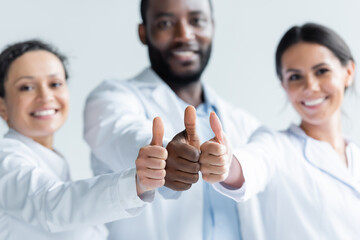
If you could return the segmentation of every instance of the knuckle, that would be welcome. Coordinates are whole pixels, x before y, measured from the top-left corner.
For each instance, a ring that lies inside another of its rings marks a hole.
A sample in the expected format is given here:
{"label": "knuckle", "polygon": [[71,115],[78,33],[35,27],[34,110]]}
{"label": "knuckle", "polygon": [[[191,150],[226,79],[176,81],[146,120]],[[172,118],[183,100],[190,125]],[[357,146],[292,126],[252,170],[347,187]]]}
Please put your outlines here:
{"label": "knuckle", "polygon": [[161,179],[165,178],[166,174],[166,171],[164,170],[159,170],[155,173],[157,173],[156,176],[158,178],[163,178]]}
{"label": "knuckle", "polygon": [[193,171],[195,172],[199,172],[200,170],[200,165],[198,162],[197,164],[193,164]]}
{"label": "knuckle", "polygon": [[165,182],[165,181],[163,178],[162,180],[158,180],[154,186],[156,188],[163,186],[164,186]]}
{"label": "knuckle", "polygon": [[191,155],[190,155],[193,160],[198,161],[199,161],[200,155],[200,151],[197,149],[193,149],[195,150],[191,151]]}
{"label": "knuckle", "polygon": [[191,180],[192,183],[196,183],[199,179],[199,174],[193,174],[190,180]]}
{"label": "knuckle", "polygon": [[166,164],[165,160],[161,160],[160,162],[159,160],[159,166],[158,167],[162,169],[165,169],[166,165]]}
{"label": "knuckle", "polygon": [[168,157],[168,151],[164,148],[162,147],[161,151],[161,155],[163,159],[167,159]]}
{"label": "knuckle", "polygon": [[190,189],[192,185],[190,184],[181,184],[181,186],[179,186],[180,190],[181,191],[185,191]]}
{"label": "knuckle", "polygon": [[177,142],[173,140],[169,142],[166,148],[168,150],[166,151],[172,152],[176,151],[178,143],[179,142]]}
{"label": "knuckle", "polygon": [[203,174],[205,174],[209,173],[209,170],[207,165],[201,165],[200,170]]}
{"label": "knuckle", "polygon": [[206,163],[206,157],[202,152],[199,159],[199,163],[202,164]]}
{"label": "knuckle", "polygon": [[201,152],[206,152],[209,144],[208,145],[208,141],[207,141],[203,143],[200,147]]}
{"label": "knuckle", "polygon": [[223,157],[219,157],[217,161],[219,165],[224,166],[226,165],[226,161],[225,157],[221,156]]}
{"label": "knuckle", "polygon": [[226,174],[227,172],[227,167],[225,166],[221,166],[220,169],[220,173],[222,174]]}

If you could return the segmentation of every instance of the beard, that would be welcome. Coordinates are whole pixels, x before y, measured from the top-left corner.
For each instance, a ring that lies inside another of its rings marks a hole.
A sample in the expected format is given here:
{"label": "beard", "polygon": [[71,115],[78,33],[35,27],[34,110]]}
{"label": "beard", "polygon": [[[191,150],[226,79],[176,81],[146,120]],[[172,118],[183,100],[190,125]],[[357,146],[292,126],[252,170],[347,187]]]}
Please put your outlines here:
{"label": "beard", "polygon": [[[172,70],[170,65],[167,61],[167,56],[170,56],[169,50],[163,52],[155,47],[151,42],[147,39],[148,52],[151,64],[152,69],[159,75],[162,80],[172,87],[180,88],[185,87],[192,83],[199,81],[201,76],[207,65],[209,61],[211,55],[212,47],[211,43],[208,48],[200,50],[198,54],[200,58],[200,65],[198,69],[192,72],[188,73],[180,74],[176,73]],[[186,44],[180,44],[175,47],[180,47]],[[184,66],[192,64],[190,63],[184,63]]]}

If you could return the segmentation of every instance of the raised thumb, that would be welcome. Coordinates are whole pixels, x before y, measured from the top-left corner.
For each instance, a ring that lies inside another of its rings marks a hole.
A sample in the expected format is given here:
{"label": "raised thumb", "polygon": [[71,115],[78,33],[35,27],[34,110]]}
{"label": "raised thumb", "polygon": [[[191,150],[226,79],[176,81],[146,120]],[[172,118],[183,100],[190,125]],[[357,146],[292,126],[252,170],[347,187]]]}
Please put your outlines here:
{"label": "raised thumb", "polygon": [[164,128],[162,120],[160,117],[155,117],[153,120],[152,135],[152,139],[150,145],[155,145],[162,146],[163,139],[164,133]]}
{"label": "raised thumb", "polygon": [[192,106],[188,106],[185,110],[184,119],[185,129],[188,142],[190,145],[195,147],[198,149],[200,149],[200,140],[197,134],[196,129],[196,109]]}
{"label": "raised thumb", "polygon": [[210,120],[210,125],[214,133],[216,138],[219,143],[224,144],[223,136],[222,127],[221,123],[218,117],[215,112],[211,112],[209,122]]}

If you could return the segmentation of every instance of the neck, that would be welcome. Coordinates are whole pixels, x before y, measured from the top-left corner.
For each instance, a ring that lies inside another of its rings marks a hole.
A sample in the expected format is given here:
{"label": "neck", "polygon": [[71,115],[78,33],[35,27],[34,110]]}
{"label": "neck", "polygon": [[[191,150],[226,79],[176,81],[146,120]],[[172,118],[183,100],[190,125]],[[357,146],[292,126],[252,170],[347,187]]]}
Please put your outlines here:
{"label": "neck", "polygon": [[204,101],[203,96],[203,92],[202,88],[201,83],[200,81],[196,81],[185,86],[179,87],[177,88],[173,86],[169,87],[175,92],[177,96],[185,102],[195,107],[195,108],[200,105]]}
{"label": "neck", "polygon": [[51,150],[53,150],[53,135],[49,136],[41,137],[31,137],[34,141],[38,143]]}
{"label": "neck", "polygon": [[339,155],[344,162],[347,166],[347,162],[345,152],[345,143],[342,132],[340,111],[331,118],[325,122],[322,122],[317,124],[313,124],[302,120],[300,127],[304,130],[307,135],[317,140],[321,141],[328,142]]}

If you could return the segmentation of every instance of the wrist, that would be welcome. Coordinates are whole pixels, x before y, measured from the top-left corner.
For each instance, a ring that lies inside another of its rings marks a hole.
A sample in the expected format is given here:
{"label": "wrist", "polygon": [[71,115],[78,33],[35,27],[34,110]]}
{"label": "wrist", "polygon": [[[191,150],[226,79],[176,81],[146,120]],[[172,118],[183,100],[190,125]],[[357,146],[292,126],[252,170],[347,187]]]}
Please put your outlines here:
{"label": "wrist", "polygon": [[135,178],[136,184],[136,188],[137,194],[140,198],[140,194],[141,195],[145,192],[146,192],[142,186],[141,185],[139,181],[138,175],[136,174]]}
{"label": "wrist", "polygon": [[231,164],[230,162],[229,172],[227,177],[222,183],[232,188],[236,188],[234,189],[241,188],[241,187],[245,181],[242,170],[241,165],[238,160],[234,155],[232,155]]}

